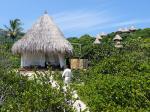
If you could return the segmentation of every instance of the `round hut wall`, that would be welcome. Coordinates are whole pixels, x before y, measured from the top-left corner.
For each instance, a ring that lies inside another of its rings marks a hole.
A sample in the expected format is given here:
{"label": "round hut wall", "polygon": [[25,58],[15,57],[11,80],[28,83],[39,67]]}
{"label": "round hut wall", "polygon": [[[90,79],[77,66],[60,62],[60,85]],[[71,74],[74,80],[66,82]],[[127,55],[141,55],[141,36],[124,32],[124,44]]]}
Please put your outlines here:
{"label": "round hut wall", "polygon": [[53,65],[55,66],[59,66],[59,64],[62,69],[65,65],[65,62],[64,55],[60,54],[56,55],[58,54],[49,54],[45,55],[44,53],[37,52],[39,53],[25,53],[21,55],[21,65],[22,69],[24,67],[34,66],[36,65],[38,66],[45,67],[45,64]]}

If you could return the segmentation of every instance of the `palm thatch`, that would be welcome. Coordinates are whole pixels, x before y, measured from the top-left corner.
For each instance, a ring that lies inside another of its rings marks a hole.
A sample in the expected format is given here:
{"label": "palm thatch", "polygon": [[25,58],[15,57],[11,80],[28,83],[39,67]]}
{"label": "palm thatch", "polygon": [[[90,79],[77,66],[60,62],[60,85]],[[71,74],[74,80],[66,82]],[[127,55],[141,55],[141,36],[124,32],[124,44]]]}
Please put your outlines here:
{"label": "palm thatch", "polygon": [[125,31],[121,28],[119,28],[117,32],[122,32]]}
{"label": "palm thatch", "polygon": [[34,53],[40,52],[43,53],[55,53],[68,54],[68,55],[72,54],[72,49],[73,49],[71,44],[65,38],[63,34],[57,26],[53,21],[51,17],[46,13],[44,15],[40,17],[37,21],[32,27],[30,30],[28,30],[24,37],[19,40],[14,44],[12,48],[12,52],[16,54],[29,53],[27,52]]}
{"label": "palm thatch", "polygon": [[102,36],[107,36],[107,34],[103,32],[99,35]]}
{"label": "palm thatch", "polygon": [[126,33],[130,32],[128,28],[124,28],[123,31],[125,33]]}
{"label": "palm thatch", "polygon": [[101,44],[100,40],[99,40],[97,37],[93,43],[94,44]]}
{"label": "palm thatch", "polygon": [[122,40],[122,37],[121,36],[117,34],[113,39],[114,41],[118,40]]}
{"label": "palm thatch", "polygon": [[133,26],[132,26],[128,29],[131,31],[135,31],[137,29]]}
{"label": "palm thatch", "polygon": [[102,37],[98,34],[96,37],[97,39],[102,40]]}

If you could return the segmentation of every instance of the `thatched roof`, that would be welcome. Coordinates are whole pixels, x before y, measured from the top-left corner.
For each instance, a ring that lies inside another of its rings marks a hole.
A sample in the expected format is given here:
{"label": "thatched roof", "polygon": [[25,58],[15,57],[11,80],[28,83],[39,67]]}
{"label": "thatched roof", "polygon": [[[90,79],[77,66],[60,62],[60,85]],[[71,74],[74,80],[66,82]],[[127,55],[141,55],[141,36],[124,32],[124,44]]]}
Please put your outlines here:
{"label": "thatched roof", "polygon": [[117,40],[122,40],[122,37],[121,36],[117,34],[113,39],[114,41]]}
{"label": "thatched roof", "polygon": [[119,28],[117,32],[122,32],[125,31],[121,28]]}
{"label": "thatched roof", "polygon": [[123,32],[127,33],[125,32],[129,32],[129,29],[128,28],[124,28],[123,31]]}
{"label": "thatched roof", "polygon": [[18,54],[26,53],[30,52],[32,53],[36,52],[51,53],[59,53],[68,54],[72,54],[72,49],[73,49],[71,44],[70,44],[68,40],[66,40],[63,34],[57,26],[53,21],[51,17],[46,13],[44,15],[40,17],[37,21],[27,32],[24,37],[23,37],[14,44],[12,48],[12,52]]}
{"label": "thatched roof", "polygon": [[119,28],[117,32],[125,33],[129,32],[129,29],[127,28]]}
{"label": "thatched roof", "polygon": [[137,29],[133,26],[132,26],[128,29],[131,31],[135,31]]}
{"label": "thatched roof", "polygon": [[97,39],[102,40],[102,37],[98,34],[96,37]]}
{"label": "thatched roof", "polygon": [[102,36],[107,36],[107,34],[103,32],[99,35]]}
{"label": "thatched roof", "polygon": [[96,44],[100,44],[101,43],[97,37],[93,43]]}

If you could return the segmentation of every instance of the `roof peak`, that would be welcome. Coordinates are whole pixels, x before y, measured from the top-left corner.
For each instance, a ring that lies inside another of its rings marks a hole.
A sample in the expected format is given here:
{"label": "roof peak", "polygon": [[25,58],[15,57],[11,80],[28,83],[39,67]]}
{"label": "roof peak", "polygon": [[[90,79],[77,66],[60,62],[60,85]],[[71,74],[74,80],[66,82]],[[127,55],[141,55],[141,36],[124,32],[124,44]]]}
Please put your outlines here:
{"label": "roof peak", "polygon": [[46,10],[45,9],[44,14],[48,14],[48,11]]}

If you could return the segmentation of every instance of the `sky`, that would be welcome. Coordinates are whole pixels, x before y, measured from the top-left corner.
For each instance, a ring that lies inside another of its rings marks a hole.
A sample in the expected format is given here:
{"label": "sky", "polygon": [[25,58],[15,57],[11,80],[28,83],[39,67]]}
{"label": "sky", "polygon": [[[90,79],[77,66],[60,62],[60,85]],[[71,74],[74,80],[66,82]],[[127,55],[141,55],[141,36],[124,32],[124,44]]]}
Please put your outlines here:
{"label": "sky", "polygon": [[4,28],[4,25],[8,25],[10,19],[14,19],[18,18],[22,20],[24,31],[26,32],[36,21],[43,14],[46,9],[48,13],[59,27],[66,37],[70,37],[81,36],[85,34],[89,34],[92,36],[94,36],[102,32],[104,32],[109,33],[117,30],[121,28],[129,27],[133,25],[137,28],[145,28],[150,27],[150,0],[0,0],[0,28]]}

